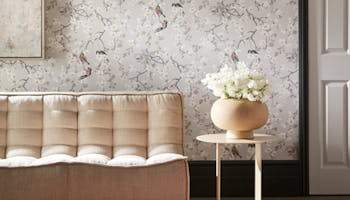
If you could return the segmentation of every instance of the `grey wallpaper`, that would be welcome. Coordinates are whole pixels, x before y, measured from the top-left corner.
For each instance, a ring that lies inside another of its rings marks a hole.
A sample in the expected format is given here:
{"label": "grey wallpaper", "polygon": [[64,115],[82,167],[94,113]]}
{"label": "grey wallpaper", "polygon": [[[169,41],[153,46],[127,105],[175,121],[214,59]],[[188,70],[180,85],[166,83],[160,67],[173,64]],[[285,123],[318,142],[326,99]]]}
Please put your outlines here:
{"label": "grey wallpaper", "polygon": [[[272,86],[270,97],[267,102],[270,112],[269,122],[261,131],[271,134],[284,136],[282,141],[264,146],[264,159],[297,160],[298,150],[298,10],[297,0],[171,0],[142,1],[138,0],[46,0],[46,60],[0,60],[0,91],[89,91],[152,90],[180,90],[185,96],[185,150],[190,159],[200,160],[215,159],[214,146],[196,141],[195,137],[199,135],[218,132],[211,122],[209,114],[212,102],[216,99],[200,81],[207,73],[215,72],[224,64],[233,65],[232,55],[237,55],[239,59],[248,62],[260,62],[261,69],[267,74]],[[224,159],[253,159],[253,147],[244,145],[222,146]]]}

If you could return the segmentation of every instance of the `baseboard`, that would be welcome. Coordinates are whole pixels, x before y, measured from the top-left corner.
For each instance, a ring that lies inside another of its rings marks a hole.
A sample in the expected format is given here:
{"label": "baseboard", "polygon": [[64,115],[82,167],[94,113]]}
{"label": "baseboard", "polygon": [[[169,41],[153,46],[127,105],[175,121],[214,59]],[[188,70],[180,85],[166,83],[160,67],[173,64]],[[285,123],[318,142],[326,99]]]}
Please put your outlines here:
{"label": "baseboard", "polygon": [[[296,160],[297,161],[263,161],[263,196],[274,197],[303,196],[301,169],[300,161]],[[222,161],[221,182],[221,193],[223,197],[252,197],[254,194],[254,161]],[[190,171],[190,187],[191,197],[214,197],[216,193],[215,168],[215,161],[189,161]]]}

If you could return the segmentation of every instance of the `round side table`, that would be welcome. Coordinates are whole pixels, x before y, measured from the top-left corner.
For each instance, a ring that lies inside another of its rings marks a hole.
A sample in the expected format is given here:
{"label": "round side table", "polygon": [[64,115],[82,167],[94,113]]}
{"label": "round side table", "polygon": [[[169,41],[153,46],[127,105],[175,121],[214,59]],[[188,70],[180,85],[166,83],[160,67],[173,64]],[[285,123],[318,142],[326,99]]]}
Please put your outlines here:
{"label": "round side table", "polygon": [[221,167],[220,148],[220,144],[255,144],[255,200],[262,200],[262,144],[278,140],[280,137],[263,134],[254,133],[254,139],[236,139],[226,138],[226,133],[221,133],[219,134],[215,134],[199,135],[196,139],[203,142],[212,143],[216,143],[216,200],[220,200],[221,196],[220,192],[221,192],[220,178],[221,174]]}

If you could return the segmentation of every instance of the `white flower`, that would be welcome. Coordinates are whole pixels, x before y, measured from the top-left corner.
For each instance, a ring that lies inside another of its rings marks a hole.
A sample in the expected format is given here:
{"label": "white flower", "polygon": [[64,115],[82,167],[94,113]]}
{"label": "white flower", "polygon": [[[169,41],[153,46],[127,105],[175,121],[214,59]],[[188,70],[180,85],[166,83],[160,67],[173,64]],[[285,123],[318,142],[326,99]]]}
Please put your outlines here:
{"label": "white flower", "polygon": [[247,99],[250,101],[256,101],[257,99],[254,95],[249,93],[248,95],[247,93]]}
{"label": "white flower", "polygon": [[266,94],[267,94],[269,87],[269,83],[264,74],[257,72],[259,71],[249,69],[244,62],[238,62],[236,68],[238,69],[235,71],[230,67],[228,65],[224,65],[217,73],[207,74],[205,78],[201,82],[208,87],[212,91],[215,96],[223,98],[240,99],[247,99],[250,101],[263,101]]}
{"label": "white flower", "polygon": [[250,80],[247,85],[249,87],[247,88],[253,89],[257,89],[258,87],[257,82],[254,80]]}

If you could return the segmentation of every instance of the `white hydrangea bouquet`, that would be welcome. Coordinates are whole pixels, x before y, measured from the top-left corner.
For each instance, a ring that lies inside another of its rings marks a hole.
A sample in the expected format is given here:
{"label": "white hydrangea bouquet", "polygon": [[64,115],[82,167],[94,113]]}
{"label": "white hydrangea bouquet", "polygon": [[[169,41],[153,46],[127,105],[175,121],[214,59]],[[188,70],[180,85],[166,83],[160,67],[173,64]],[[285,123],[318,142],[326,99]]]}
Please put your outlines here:
{"label": "white hydrangea bouquet", "polygon": [[255,70],[249,69],[244,62],[237,62],[236,66],[236,70],[226,65],[217,73],[206,74],[206,78],[202,80],[202,83],[212,90],[214,95],[218,97],[229,99],[234,99],[238,100],[242,99],[246,99],[250,101],[259,101],[264,102],[264,98],[269,90],[269,82],[264,74]]}

